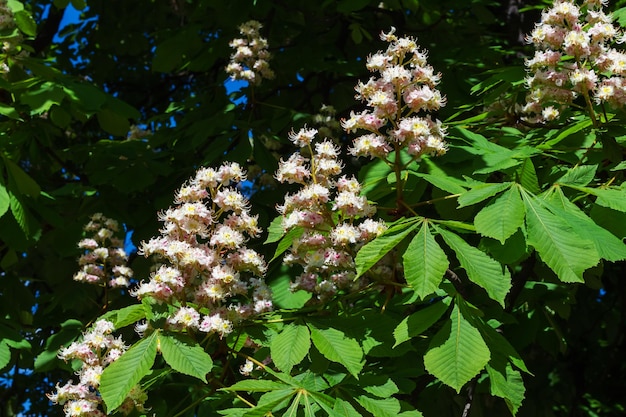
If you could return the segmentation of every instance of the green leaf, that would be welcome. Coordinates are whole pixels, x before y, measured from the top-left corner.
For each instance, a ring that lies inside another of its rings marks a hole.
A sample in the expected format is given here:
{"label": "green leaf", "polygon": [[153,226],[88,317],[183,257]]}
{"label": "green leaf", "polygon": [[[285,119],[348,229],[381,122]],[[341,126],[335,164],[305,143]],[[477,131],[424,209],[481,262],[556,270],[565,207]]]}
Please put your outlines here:
{"label": "green leaf", "polygon": [[422,173],[416,174],[421,177],[436,187],[451,194],[462,194],[466,192],[466,184],[462,181],[452,177],[447,176],[426,174]]}
{"label": "green leaf", "polygon": [[311,339],[316,347],[322,355],[331,361],[342,364],[354,377],[358,379],[358,375],[364,366],[362,349],[358,342],[354,339],[346,336],[344,332],[333,328],[320,329],[316,327],[311,323],[307,323],[311,332]]}
{"label": "green leaf", "polygon": [[308,300],[312,297],[312,293],[303,290],[293,291],[291,289],[291,267],[286,265],[282,265],[279,267],[280,275],[270,280],[268,284],[272,292],[272,300],[276,307],[291,309],[298,309],[304,306]]}
{"label": "green leaf", "polygon": [[110,411],[114,410],[121,405],[130,391],[150,370],[156,357],[157,349],[157,340],[158,332],[156,332],[135,344],[116,361],[110,364],[102,373],[99,390],[103,400]]}
{"label": "green leaf", "polygon": [[101,316],[101,318],[113,322],[116,329],[119,329],[127,326],[145,318],[146,318],[146,307],[142,304],[134,304],[118,310],[113,310],[108,312]]}
{"label": "green leaf", "polygon": [[538,178],[531,158],[526,158],[523,162],[517,171],[517,175],[519,176],[519,182],[523,188],[533,193],[538,194],[542,191],[541,190],[538,182]]}
{"label": "green leaf", "polygon": [[626,170],[626,161],[622,161],[619,163],[614,167],[609,170],[611,171],[615,171]]}
{"label": "green leaf", "polygon": [[609,261],[614,262],[626,259],[626,245],[623,241],[607,230],[598,225],[572,202],[567,199],[560,188],[555,187],[548,201],[550,202],[549,209],[569,225],[574,230],[580,231],[579,233],[592,241],[600,257]]}
{"label": "green leaf", "polygon": [[469,279],[476,284],[483,288],[491,298],[497,301],[504,307],[504,300],[506,295],[511,287],[511,279],[510,272],[498,262],[493,259],[480,250],[470,245],[457,235],[451,232],[438,228],[441,235],[449,247],[454,251],[461,266],[467,273]]}
{"label": "green leaf", "polygon": [[271,262],[278,258],[282,254],[288,249],[292,246],[293,241],[299,237],[304,233],[304,228],[300,227],[295,227],[288,231],[279,242],[274,255],[270,261]]}
{"label": "green leaf", "polygon": [[268,415],[268,413],[283,403],[289,400],[290,397],[294,396],[297,392],[293,387],[288,389],[284,389],[268,392],[262,395],[258,402],[257,406],[251,409],[241,416],[250,417],[264,417]]}
{"label": "green leaf", "polygon": [[334,404],[332,417],[360,417],[363,415],[357,411],[349,402],[340,398],[336,398]]}
{"label": "green leaf", "polygon": [[79,11],[84,9],[87,7],[86,2],[85,0],[71,0],[71,3],[74,8]]}
{"label": "green leaf", "polygon": [[435,303],[410,315],[402,320],[399,325],[395,328],[394,333],[395,343],[394,347],[414,337],[419,335],[436,323],[447,310],[451,300],[448,298]]}
{"label": "green leaf", "polygon": [[35,21],[31,15],[25,10],[20,10],[14,14],[14,19],[17,26],[22,32],[28,36],[36,36],[37,32],[37,25]]}
{"label": "green leaf", "polygon": [[404,223],[390,228],[384,233],[362,247],[357,254],[355,261],[357,272],[357,278],[361,276],[373,266],[390,251],[396,246],[409,234],[418,226],[422,219],[418,218],[412,220],[412,224],[408,224]]}
{"label": "green leaf", "polygon": [[97,112],[97,119],[99,123],[101,128],[107,132],[113,135],[120,136],[125,136],[128,134],[130,127],[130,123],[128,119],[118,113],[111,110],[107,108],[105,108]]}
{"label": "green leaf", "polygon": [[25,207],[22,204],[17,197],[11,194],[10,197],[10,205],[11,211],[20,228],[25,235],[30,239],[31,233],[31,228],[28,214]]}
{"label": "green leaf", "polygon": [[285,231],[282,225],[283,216],[279,216],[274,218],[270,224],[267,230],[268,232],[268,236],[264,244],[273,243],[278,241],[285,235]]}
{"label": "green leaf", "polygon": [[573,124],[568,124],[556,137],[545,142],[541,144],[536,148],[540,149],[551,149],[557,144],[568,137],[580,131],[592,126],[593,122],[588,118],[585,118]]}
{"label": "green leaf", "polygon": [[1,370],[8,365],[11,359],[11,352],[9,347],[6,341],[2,340],[1,342],[0,340],[0,370]]}
{"label": "green leaf", "polygon": [[12,106],[2,103],[0,103],[0,115],[3,115],[15,120],[21,120],[21,118],[19,114],[16,109]]}
{"label": "green leaf", "polygon": [[243,380],[223,389],[227,391],[234,391],[257,392],[266,392],[285,389],[292,387],[281,382],[259,379],[261,380],[247,379],[248,380]]}
{"label": "green leaf", "polygon": [[211,356],[204,351],[204,349],[191,339],[178,334],[159,333],[158,337],[158,341],[162,355],[165,360],[172,369],[180,373],[195,377],[206,383],[206,375],[212,368],[213,364]]}
{"label": "green leaf", "polygon": [[311,344],[309,329],[305,326],[292,323],[284,327],[280,333],[272,338],[270,345],[270,351],[273,362],[282,372],[290,373],[292,367],[302,361],[309,351]]}
{"label": "green leaf", "polygon": [[513,369],[511,365],[507,363],[504,371],[500,371],[488,365],[486,366],[490,381],[490,390],[492,395],[497,396],[504,399],[507,406],[511,413],[515,416],[521,405],[525,396],[525,389],[522,377],[519,371]]}
{"label": "green leaf", "polygon": [[15,184],[15,188],[11,188],[12,190],[31,197],[38,197],[42,190],[35,180],[31,177],[19,166],[8,158],[3,158],[9,175],[9,184]]}
{"label": "green leaf", "polygon": [[362,395],[357,398],[357,402],[373,415],[377,417],[397,417],[401,409],[401,406],[398,399],[392,397],[383,399],[369,397],[369,396]]}
{"label": "green leaf", "polygon": [[614,188],[596,188],[573,186],[568,184],[564,184],[571,188],[588,193],[589,194],[597,196],[596,204],[626,213],[626,188],[622,188],[618,189]]}
{"label": "green leaf", "polygon": [[504,357],[519,369],[529,374],[531,373],[527,368],[525,363],[519,354],[515,349],[503,335],[488,324],[482,320],[475,317],[473,322],[479,330],[484,340],[488,346],[492,354],[492,357]]}
{"label": "green leaf", "polygon": [[396,384],[392,379],[385,375],[367,374],[360,379],[360,384],[366,392],[380,398],[387,398],[399,392],[398,386]]}
{"label": "green leaf", "polygon": [[589,184],[594,179],[597,168],[597,165],[582,165],[571,168],[562,176],[555,182],[555,184],[566,185],[570,185],[585,186]]}
{"label": "green leaf", "polygon": [[474,223],[477,231],[484,236],[490,237],[498,240],[503,243],[514,234],[517,229],[523,226],[524,218],[524,206],[519,194],[517,187],[512,187],[493,200],[491,204],[485,207],[475,216]]}
{"label": "green leaf", "polygon": [[52,122],[57,126],[62,128],[66,128],[70,124],[71,120],[71,115],[62,107],[56,105],[52,107],[49,115]]}
{"label": "green leaf", "polygon": [[460,208],[478,203],[510,187],[513,183],[507,182],[502,183],[486,183],[478,185],[458,197],[458,207]]}
{"label": "green leaf", "polygon": [[431,233],[428,221],[424,220],[421,229],[409,244],[403,256],[403,261],[405,277],[406,281],[415,291],[418,296],[422,299],[435,291],[438,287],[449,265],[448,258]]}
{"label": "green leaf", "polygon": [[524,191],[522,195],[526,209],[527,241],[529,245],[534,247],[542,259],[557,275],[562,282],[583,282],[583,271],[596,265],[599,261],[599,256],[592,242],[573,229],[567,222],[544,207],[545,203]]}
{"label": "green leaf", "polygon": [[479,331],[468,322],[460,313],[459,308],[455,304],[450,319],[435,336],[431,342],[428,350],[424,357],[424,364],[427,371],[449,386],[460,392],[461,388],[482,370],[489,361],[490,357],[490,352]]}
{"label": "green leaf", "polygon": [[37,372],[44,372],[52,370],[56,367],[59,360],[57,356],[59,348],[62,346],[67,346],[73,341],[80,336],[83,325],[79,320],[69,319],[61,324],[61,330],[52,335],[46,340],[45,349],[46,349],[37,356],[34,363],[34,367]]}
{"label": "green leaf", "polygon": [[6,189],[3,184],[0,183],[0,217],[4,215],[8,210],[10,206],[10,197]]}
{"label": "green leaf", "polygon": [[146,318],[146,310],[143,304],[134,304],[136,305],[131,305],[118,310],[117,311],[116,317],[113,322],[116,329],[119,329],[135,323],[138,321]]}

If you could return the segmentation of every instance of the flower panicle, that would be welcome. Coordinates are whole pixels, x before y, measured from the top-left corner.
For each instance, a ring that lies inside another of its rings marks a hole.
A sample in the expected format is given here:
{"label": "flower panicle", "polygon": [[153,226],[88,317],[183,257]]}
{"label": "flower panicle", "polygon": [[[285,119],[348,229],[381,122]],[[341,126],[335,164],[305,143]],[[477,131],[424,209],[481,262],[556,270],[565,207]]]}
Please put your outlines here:
{"label": "flower panicle", "polygon": [[[67,417],[103,417],[107,415],[102,410],[102,399],[98,392],[101,375],[106,367],[117,360],[128,348],[121,338],[113,336],[114,324],[106,320],[98,320],[91,329],[84,333],[81,341],[72,342],[68,347],[61,348],[58,354],[59,358],[65,361],[77,360],[82,363],[80,368],[77,372],[78,382],[68,381],[62,386],[57,383],[54,393],[46,394],[50,401],[63,406]],[[146,412],[144,405],[147,400],[147,395],[140,386],[136,385],[131,390],[122,404],[117,410],[126,416],[135,410],[141,412]]]}
{"label": "flower panicle", "polygon": [[534,56],[525,62],[529,74],[526,81],[529,91],[522,112],[527,120],[536,123],[554,121],[579,97],[586,97],[586,106],[591,106],[591,99],[598,105],[605,103],[614,108],[623,107],[626,103],[626,92],[623,86],[626,75],[626,53],[617,49],[612,44],[624,42],[624,34],[613,22],[613,17],[602,9],[608,3],[603,0],[584,0],[581,5],[573,0],[556,0],[551,7],[542,12],[541,20],[525,39],[536,48]]}
{"label": "flower panicle", "polygon": [[75,281],[99,285],[108,285],[113,288],[128,287],[133,276],[133,270],[127,265],[128,257],[124,248],[124,241],[117,236],[121,230],[118,222],[99,213],[95,213],[83,229],[86,237],[78,243],[78,247],[84,251],[78,260],[81,269],[73,277]]}
{"label": "flower panicle", "polygon": [[293,143],[310,153],[310,158],[306,158],[298,151],[286,160],[281,160],[276,175],[278,182],[300,184],[300,189],[294,193],[286,195],[283,203],[276,208],[282,216],[282,227],[286,232],[297,227],[304,229],[304,233],[295,238],[284,259],[284,263],[291,265],[300,265],[303,271],[292,285],[292,290],[300,289],[313,293],[320,302],[328,299],[340,292],[355,291],[367,284],[365,279],[355,281],[356,273],[354,257],[358,248],[386,230],[385,223],[371,218],[377,210],[361,193],[361,185],[356,178],[342,175],[343,165],[340,161],[340,149],[329,139],[317,140],[317,129],[305,127],[296,132],[292,131],[289,136]]}
{"label": "flower panicle", "polygon": [[262,25],[257,21],[251,20],[242,24],[239,28],[239,32],[243,37],[234,39],[228,44],[236,51],[230,56],[230,61],[225,70],[233,80],[241,80],[246,81],[254,85],[260,85],[263,79],[274,79],[274,72],[270,67],[269,62],[271,55],[268,51],[268,40],[260,35]]}
{"label": "flower panicle", "polygon": [[349,151],[350,155],[384,159],[395,149],[405,149],[418,160],[423,154],[442,155],[448,150],[444,140],[445,132],[440,122],[429,114],[437,111],[446,104],[446,99],[437,88],[441,77],[427,62],[427,52],[420,49],[414,37],[398,37],[393,27],[390,32],[381,34],[381,39],[389,43],[387,49],[368,56],[366,68],[375,74],[366,82],[359,82],[355,88],[357,99],[365,103],[368,109],[358,112],[351,112],[350,117],[342,121],[342,126],[348,133],[360,131],[366,132],[355,139]]}
{"label": "flower panicle", "polygon": [[160,213],[159,218],[163,223],[161,235],[141,244],[140,255],[157,257],[160,264],[151,274],[148,280],[142,282],[130,293],[139,298],[150,297],[172,306],[172,311],[167,320],[167,328],[178,331],[198,331],[217,334],[220,338],[230,333],[239,322],[272,309],[271,292],[262,279],[267,269],[266,263],[260,254],[247,246],[249,239],[259,235],[258,216],[251,214],[248,199],[241,193],[240,186],[246,179],[246,173],[238,163],[225,163],[219,168],[203,167],[175,193],[175,206]]}

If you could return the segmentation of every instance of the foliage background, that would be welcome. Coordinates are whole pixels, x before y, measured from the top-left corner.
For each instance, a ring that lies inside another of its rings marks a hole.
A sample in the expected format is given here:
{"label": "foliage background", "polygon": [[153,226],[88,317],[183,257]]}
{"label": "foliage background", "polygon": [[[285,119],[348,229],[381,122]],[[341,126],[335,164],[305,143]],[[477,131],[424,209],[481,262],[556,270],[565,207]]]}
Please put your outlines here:
{"label": "foliage background", "polygon": [[[392,0],[379,7],[379,0],[289,1],[211,0],[134,1],[72,0],[71,4],[81,11],[80,20],[58,30],[68,0],[24,2],[37,27],[25,36],[31,57],[12,69],[9,79],[0,80],[0,182],[3,186],[0,223],[0,337],[11,342],[2,346],[3,377],[0,381],[0,415],[61,415],[61,407],[51,407],[43,394],[68,377],[68,366],[54,358],[55,349],[77,337],[83,326],[98,317],[105,295],[100,289],[73,282],[82,226],[95,211],[122,221],[136,243],[154,236],[159,226],[156,213],[170,206],[174,190],[201,165],[215,165],[225,159],[273,173],[279,156],[294,151],[286,139],[290,129],[311,123],[323,104],[334,106],[338,119],[361,107],[354,99],[354,83],[369,78],[363,60],[382,46],[377,34],[394,26],[400,34],[416,36],[420,45],[429,50],[429,63],[443,74],[441,88],[449,102],[438,118],[456,120],[483,114],[483,102],[489,103],[504,92],[523,94],[519,81],[524,77],[523,60],[531,52],[523,41],[547,2],[536,1],[442,0]],[[526,292],[514,284],[504,331],[534,376],[525,375],[526,397],[519,416],[572,416],[619,415],[625,412],[624,312],[625,262],[606,263],[587,272],[585,285],[563,285],[533,256],[533,262],[518,265],[524,281],[542,281]],[[224,68],[231,52],[227,42],[238,35],[236,26],[252,18],[262,22],[274,57],[271,62],[277,78],[249,94],[247,90],[229,92]],[[437,384],[425,372],[407,399],[426,415],[461,415],[468,396]],[[511,145],[506,129],[520,127],[514,116],[506,114],[463,124],[505,147]],[[285,188],[256,188],[251,201],[264,226],[272,220]],[[596,221],[622,239],[626,234],[625,213],[594,205]],[[489,396],[488,386],[478,383],[471,416],[489,415],[506,410],[501,401]],[[436,163],[452,176],[470,175],[476,167],[468,156],[454,150]],[[543,155],[535,157],[541,187],[558,177],[558,164],[573,163],[565,148],[556,163],[546,163]],[[624,157],[623,141],[618,141],[591,162],[613,167]],[[440,217],[470,222],[476,209],[455,210],[456,202],[435,207]],[[137,277],[147,277],[150,264],[139,256],[130,258]],[[108,294],[111,310],[133,303],[127,294]],[[153,132],[141,139],[127,137],[132,123]],[[365,162],[347,158],[347,169],[356,174]],[[442,197],[442,191],[429,186],[423,196]],[[333,132],[337,141],[348,144],[348,138],[338,130]],[[275,247],[257,247],[270,260]],[[507,174],[491,171],[490,183]],[[626,133],[617,126],[611,135],[618,138]],[[276,280],[282,272],[275,264],[271,273]]]}

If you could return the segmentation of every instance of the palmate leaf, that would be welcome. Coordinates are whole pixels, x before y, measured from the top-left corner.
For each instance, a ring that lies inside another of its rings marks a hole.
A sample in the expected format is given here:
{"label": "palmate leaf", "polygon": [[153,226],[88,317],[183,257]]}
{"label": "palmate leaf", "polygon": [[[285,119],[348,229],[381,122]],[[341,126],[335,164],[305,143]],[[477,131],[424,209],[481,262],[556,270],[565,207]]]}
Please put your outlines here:
{"label": "palmate leaf", "polygon": [[270,345],[270,351],[273,362],[281,371],[289,373],[292,367],[302,361],[309,351],[311,344],[310,334],[307,326],[295,324],[289,324],[283,328],[281,332],[272,338]]}
{"label": "palmate leaf", "polygon": [[480,372],[490,360],[490,352],[479,331],[474,327],[461,315],[459,307],[455,304],[450,319],[435,336],[431,342],[428,350],[424,357],[424,363],[426,370],[447,385],[455,389],[458,393],[464,385]]}
{"label": "palmate leaf", "polygon": [[409,244],[403,256],[403,261],[405,277],[406,281],[415,291],[418,296],[423,299],[426,296],[434,292],[438,287],[449,265],[449,263],[446,255],[430,232],[428,221],[424,220],[421,229]]}
{"label": "palmate leaf", "polygon": [[549,207],[551,211],[565,221],[575,230],[583,231],[584,236],[590,239],[593,243],[600,257],[612,262],[618,261],[626,259],[626,245],[623,241],[607,230],[597,224],[573,203],[567,199],[560,188],[555,187],[548,200],[550,203]]}
{"label": "palmate leaf", "polygon": [[596,204],[626,213],[626,189],[622,188],[619,189],[615,188],[597,188],[573,186],[568,184],[564,184],[571,188],[597,196]]}
{"label": "palmate leaf", "polygon": [[582,165],[571,168],[562,176],[554,183],[564,185],[569,185],[586,186],[594,179],[596,171],[598,167],[597,165]]}
{"label": "palmate leaf", "polygon": [[447,310],[450,303],[450,299],[446,298],[414,313],[403,319],[394,331],[395,343],[394,347],[422,333],[433,325]]}
{"label": "palmate leaf", "polygon": [[357,278],[361,276],[373,266],[390,251],[396,246],[418,226],[422,219],[416,218],[408,222],[404,222],[389,228],[387,231],[362,247],[357,254],[355,261],[357,272]]}
{"label": "palmate leaf", "polygon": [[287,388],[268,392],[262,395],[258,402],[257,406],[242,414],[242,416],[249,417],[264,417],[268,415],[268,413],[276,408],[283,408],[282,403],[289,401],[289,399],[297,393],[297,389],[293,388]]}
{"label": "palmate leaf", "polygon": [[458,207],[460,208],[478,203],[501,192],[509,187],[513,184],[509,182],[505,182],[501,183],[485,183],[474,187],[460,196],[458,199]]}
{"label": "palmate leaf", "polygon": [[150,370],[156,357],[157,349],[157,340],[158,332],[156,332],[135,344],[116,361],[110,364],[104,371],[101,377],[99,391],[109,411],[112,411],[121,405],[130,391]]}
{"label": "palmate leaf", "polygon": [[135,304],[116,310],[110,311],[101,316],[101,319],[105,319],[113,322],[116,329],[119,329],[127,326],[145,318],[146,318],[146,307],[142,304]]}
{"label": "palmate leaf", "polygon": [[571,225],[550,211],[545,207],[546,203],[522,190],[523,199],[526,209],[527,240],[529,245],[534,247],[543,261],[551,268],[562,282],[583,282],[583,272],[587,269],[596,265],[599,261],[599,256],[592,242],[573,229]]}
{"label": "palmate leaf", "polygon": [[338,417],[360,417],[363,415],[357,411],[352,404],[347,401],[340,398],[336,398],[334,406],[332,412],[329,416]]}
{"label": "palmate leaf", "polygon": [[234,391],[257,392],[267,392],[271,391],[288,389],[292,389],[294,388],[282,382],[278,382],[270,380],[258,379],[260,380],[249,379],[238,381],[238,382],[228,387],[223,389],[227,391]]}
{"label": "palmate leaf", "polygon": [[507,363],[504,370],[499,370],[487,365],[486,369],[488,373],[490,381],[490,390],[492,395],[497,396],[504,399],[507,406],[514,417],[516,415],[525,397],[525,389],[522,377],[520,372],[512,368],[511,364]]}
{"label": "palmate leaf", "polygon": [[270,262],[276,259],[292,246],[293,241],[299,237],[304,233],[304,228],[300,227],[296,227],[286,232],[278,244],[275,253]]}
{"label": "palmate leaf", "polygon": [[526,158],[516,172],[519,178],[519,182],[525,189],[537,194],[541,192],[536,171],[531,158]]}
{"label": "palmate leaf", "polygon": [[206,383],[206,375],[212,368],[213,364],[211,356],[204,351],[204,349],[191,339],[178,334],[159,333],[158,338],[158,342],[164,359],[171,368],[177,372],[195,377]]}
{"label": "palmate leaf", "polygon": [[454,251],[461,266],[466,272],[469,279],[476,284],[483,288],[491,298],[497,301],[504,307],[504,300],[506,295],[511,287],[511,279],[510,272],[499,263],[480,250],[468,244],[460,236],[443,229],[437,228],[448,246]]}
{"label": "palmate leaf", "polygon": [[519,228],[523,225],[524,217],[524,206],[519,194],[517,187],[512,187],[493,200],[491,204],[485,207],[475,216],[474,223],[477,231],[484,236],[490,237],[498,240],[503,244]]}
{"label": "palmate leaf", "polygon": [[358,375],[364,366],[362,349],[358,342],[354,339],[346,336],[342,331],[332,328],[321,329],[316,327],[311,323],[307,323],[311,332],[311,340],[320,353],[329,360],[335,362],[342,364],[354,377],[358,379]]}
{"label": "palmate leaf", "polygon": [[398,399],[392,397],[383,399],[370,397],[368,396],[362,395],[356,398],[357,402],[373,415],[377,417],[397,417],[401,409],[401,406]]}

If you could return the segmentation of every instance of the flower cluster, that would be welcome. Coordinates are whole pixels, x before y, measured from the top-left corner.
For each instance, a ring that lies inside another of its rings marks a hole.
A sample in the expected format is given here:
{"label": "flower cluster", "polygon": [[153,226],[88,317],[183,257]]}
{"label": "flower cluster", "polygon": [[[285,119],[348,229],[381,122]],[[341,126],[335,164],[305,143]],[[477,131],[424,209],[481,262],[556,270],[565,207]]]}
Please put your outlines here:
{"label": "flower cluster", "polygon": [[131,293],[140,298],[149,297],[176,307],[167,321],[170,328],[181,330],[197,330],[223,336],[233,331],[233,325],[245,319],[272,309],[271,292],[261,278],[266,271],[266,264],[261,255],[246,246],[247,238],[259,236],[258,218],[250,214],[247,200],[235,186],[246,179],[245,174],[237,163],[228,163],[218,169],[200,168],[194,177],[176,192],[175,205],[159,215],[164,224],[160,236],[142,243],[139,251],[146,256],[156,255],[164,262],[151,275],[149,281],[142,283]]}
{"label": "flower cluster", "polygon": [[262,26],[258,21],[251,20],[239,26],[240,34],[246,38],[237,38],[232,40],[229,44],[236,52],[230,56],[230,62],[226,68],[226,71],[233,80],[243,80],[259,86],[263,79],[270,79],[274,78],[274,73],[269,66],[269,60],[271,56],[267,49],[268,45],[267,40],[260,36],[259,32]]}
{"label": "flower cluster", "polygon": [[102,285],[108,280],[108,285],[112,287],[128,287],[133,274],[132,269],[127,266],[127,256],[123,246],[123,241],[114,235],[120,231],[118,222],[99,213],[95,213],[84,227],[84,232],[90,236],[82,239],[77,246],[86,252],[78,259],[81,270],[74,275],[74,280],[87,283]]}
{"label": "flower cluster", "polygon": [[[76,385],[71,380],[62,386],[56,384],[56,393],[46,395],[53,403],[63,405],[66,417],[97,417],[106,415],[100,408],[102,400],[98,393],[100,378],[105,367],[119,358],[128,349],[120,337],[116,338],[111,334],[114,330],[113,323],[105,320],[99,320],[94,325],[91,330],[85,333],[81,342],[73,342],[69,347],[60,349],[58,356],[65,361],[77,360],[83,363],[77,373],[79,381]],[[144,413],[144,404],[147,399],[147,395],[139,386],[135,386],[130,392],[125,400],[118,410],[127,416],[135,409]]]}
{"label": "flower cluster", "polygon": [[303,266],[303,273],[296,278],[293,288],[308,291],[317,295],[320,300],[324,300],[334,295],[340,290],[355,290],[364,282],[355,282],[355,270],[354,257],[357,250],[364,244],[380,234],[386,229],[384,222],[375,221],[370,218],[376,210],[360,193],[360,183],[354,178],[341,176],[343,166],[339,161],[339,150],[329,139],[314,142],[318,130],[305,127],[298,132],[292,132],[289,136],[291,141],[311,155],[309,160],[300,153],[295,153],[286,160],[281,160],[275,177],[279,182],[302,184],[302,188],[294,194],[285,196],[284,203],[276,208],[282,216],[282,225],[285,232],[297,228],[303,229],[303,233],[293,241],[292,246],[283,261],[287,264],[297,264]]}
{"label": "flower cluster", "polygon": [[357,93],[356,98],[366,103],[372,109],[350,114],[350,118],[342,121],[343,128],[348,132],[363,130],[370,132],[355,139],[352,148],[348,151],[355,156],[362,156],[384,158],[393,150],[405,149],[416,158],[426,154],[442,155],[447,149],[444,140],[445,133],[440,121],[426,114],[439,109],[445,105],[445,99],[436,88],[440,77],[427,62],[426,52],[420,50],[414,38],[408,37],[398,37],[394,35],[395,29],[381,35],[381,39],[390,43],[387,50],[378,52],[368,57],[366,66],[370,71],[379,74],[365,83],[359,82],[355,89]]}
{"label": "flower cluster", "polygon": [[541,21],[527,38],[528,42],[533,44],[536,50],[533,58],[526,61],[526,65],[531,74],[526,81],[530,90],[523,112],[538,121],[549,121],[558,118],[563,109],[570,104],[579,96],[583,96],[590,107],[592,96],[597,104],[606,103],[614,107],[623,106],[626,102],[626,54],[609,46],[614,42],[623,42],[625,36],[612,23],[612,17],[603,12],[602,6],[607,4],[607,0],[584,0],[581,8],[572,0],[556,0],[551,8],[543,11]]}

